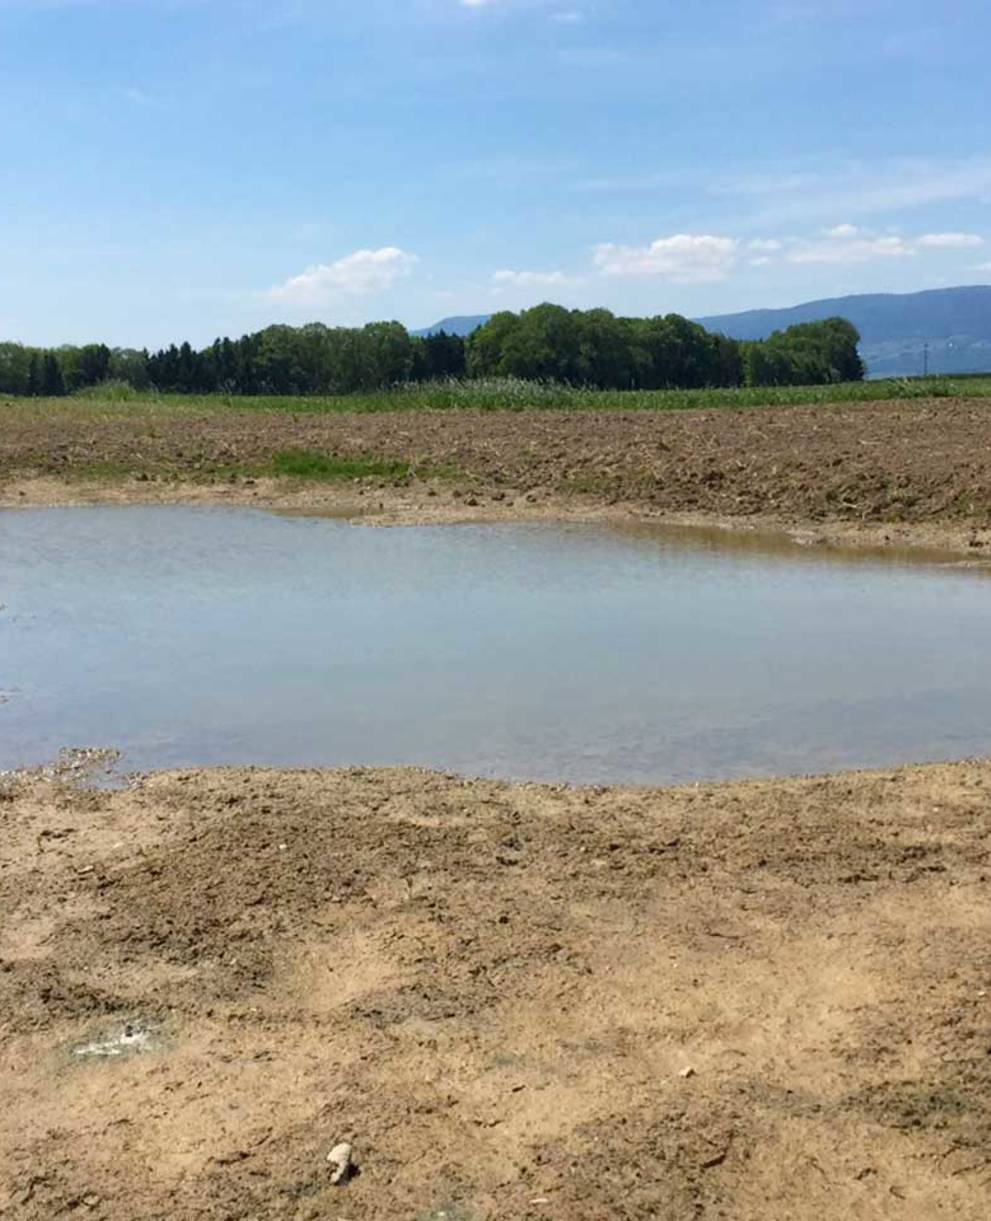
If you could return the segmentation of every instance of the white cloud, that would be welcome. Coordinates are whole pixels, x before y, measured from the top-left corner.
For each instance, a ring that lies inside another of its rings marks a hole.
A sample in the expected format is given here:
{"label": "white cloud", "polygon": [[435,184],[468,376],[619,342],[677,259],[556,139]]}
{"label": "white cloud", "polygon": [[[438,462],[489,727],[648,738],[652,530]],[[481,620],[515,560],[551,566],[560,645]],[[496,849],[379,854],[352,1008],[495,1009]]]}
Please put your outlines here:
{"label": "white cloud", "polygon": [[292,304],[313,304],[323,302],[338,294],[371,294],[387,290],[399,279],[408,274],[417,260],[416,256],[395,247],[383,247],[375,250],[361,249],[328,264],[315,265],[269,290],[269,296],[273,299]]}
{"label": "white cloud", "polygon": [[822,241],[799,240],[789,247],[786,256],[787,261],[794,264],[820,263],[846,265],[869,263],[873,261],[907,257],[915,253],[910,244],[898,236],[842,236],[833,231],[833,235]]}
{"label": "white cloud", "polygon": [[912,256],[920,250],[949,250],[972,249],[983,246],[983,239],[977,235],[958,232],[932,233],[913,238],[907,238],[895,235],[878,235],[849,224],[841,224],[825,231],[825,240],[796,240],[789,246],[786,257],[792,263],[862,264],[875,261]]}
{"label": "white cloud", "polygon": [[678,283],[702,283],[724,279],[736,261],[739,247],[736,239],[722,236],[677,234],[670,237],[658,239],[643,248],[604,243],[594,248],[594,263],[601,273],[608,276],[652,276]]}
{"label": "white cloud", "polygon": [[941,249],[971,249],[979,247],[984,244],[984,240],[978,235],[960,232],[928,233],[916,239],[919,247]]}
{"label": "white cloud", "polygon": [[985,272],[991,272],[991,262],[987,262],[975,265],[974,270]]}
{"label": "white cloud", "polygon": [[[752,238],[748,240],[724,236],[680,234],[656,240],[648,246],[638,247],[606,243],[594,247],[594,265],[605,276],[652,276],[678,283],[701,283],[723,280],[737,266],[765,267],[774,264],[851,266],[914,258],[921,253],[976,249],[984,246],[984,239],[976,234],[957,232],[933,233],[911,236],[869,230],[845,222],[825,229],[814,235]],[[991,271],[991,264],[977,269]]]}
{"label": "white cloud", "polygon": [[543,272],[538,271],[502,269],[494,273],[492,279],[494,284],[500,287],[525,287],[559,285],[567,283],[569,278],[559,270]]}

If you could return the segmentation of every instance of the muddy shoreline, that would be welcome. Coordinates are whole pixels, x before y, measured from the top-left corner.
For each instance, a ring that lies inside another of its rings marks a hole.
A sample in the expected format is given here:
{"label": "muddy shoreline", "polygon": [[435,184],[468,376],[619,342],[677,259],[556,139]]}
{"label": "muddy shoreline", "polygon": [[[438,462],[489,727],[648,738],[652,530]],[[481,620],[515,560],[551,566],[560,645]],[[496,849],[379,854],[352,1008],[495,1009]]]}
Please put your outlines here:
{"label": "muddy shoreline", "polygon": [[570,523],[592,522],[618,526],[657,526],[709,531],[801,544],[882,553],[899,552],[922,559],[953,560],[984,566],[991,564],[991,529],[950,521],[895,523],[796,520],[766,513],[738,517],[702,512],[666,512],[641,503],[606,500],[588,495],[563,496],[549,491],[473,490],[466,492],[433,482],[414,483],[399,487],[356,484],[308,484],[295,480],[261,478],[220,483],[169,481],[85,481],[36,476],[0,482],[0,509],[113,505],[178,505],[236,507],[339,517],[367,526],[393,527],[497,522]]}

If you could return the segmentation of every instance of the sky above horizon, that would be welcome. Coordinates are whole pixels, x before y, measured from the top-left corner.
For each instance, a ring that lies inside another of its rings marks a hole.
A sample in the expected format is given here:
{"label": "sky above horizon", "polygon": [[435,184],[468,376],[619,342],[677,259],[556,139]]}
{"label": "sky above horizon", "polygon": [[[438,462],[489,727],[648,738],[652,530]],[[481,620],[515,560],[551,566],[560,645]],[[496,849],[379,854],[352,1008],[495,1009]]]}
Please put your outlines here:
{"label": "sky above horizon", "polygon": [[388,317],[418,328],[447,315],[518,309],[546,300],[628,314],[716,314],[855,293],[991,283],[991,145],[986,67],[991,11],[985,0],[754,0],[687,5],[669,0],[242,0],[0,0],[0,314],[0,338],[43,344],[97,340],[134,347],[241,334],[273,322],[351,324]]}

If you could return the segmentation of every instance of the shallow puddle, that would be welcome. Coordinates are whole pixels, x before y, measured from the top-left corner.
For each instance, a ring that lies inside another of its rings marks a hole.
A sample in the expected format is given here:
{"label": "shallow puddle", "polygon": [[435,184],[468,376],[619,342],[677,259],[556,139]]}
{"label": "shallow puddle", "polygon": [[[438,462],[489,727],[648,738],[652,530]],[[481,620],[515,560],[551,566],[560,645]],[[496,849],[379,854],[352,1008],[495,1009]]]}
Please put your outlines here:
{"label": "shallow puddle", "polygon": [[223,764],[298,765],[409,764],[511,778],[646,783],[835,769],[986,754],[991,748],[991,582],[982,570],[819,549],[709,532],[499,524],[373,530],[326,518],[286,517],[240,509],[130,507],[27,510],[0,514],[0,769],[48,763],[65,747],[118,748],[124,769]]}

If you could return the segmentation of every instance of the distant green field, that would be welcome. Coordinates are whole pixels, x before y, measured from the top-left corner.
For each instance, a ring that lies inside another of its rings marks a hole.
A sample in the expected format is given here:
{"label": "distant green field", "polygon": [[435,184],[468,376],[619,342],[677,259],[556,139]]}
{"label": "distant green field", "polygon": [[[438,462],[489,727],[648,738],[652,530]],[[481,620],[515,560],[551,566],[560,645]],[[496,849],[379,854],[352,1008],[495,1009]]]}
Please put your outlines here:
{"label": "distant green field", "polygon": [[95,388],[72,398],[2,400],[9,407],[29,412],[87,411],[118,414],[189,412],[203,415],[226,411],[253,411],[297,413],[355,413],[433,410],[468,410],[481,411],[550,409],[584,411],[663,411],[845,403],[963,397],[991,397],[991,374],[907,379],[879,380],[826,385],[682,390],[614,391],[508,379],[412,384],[388,391],[332,396],[299,396],[165,395],[136,391],[124,386]]}

